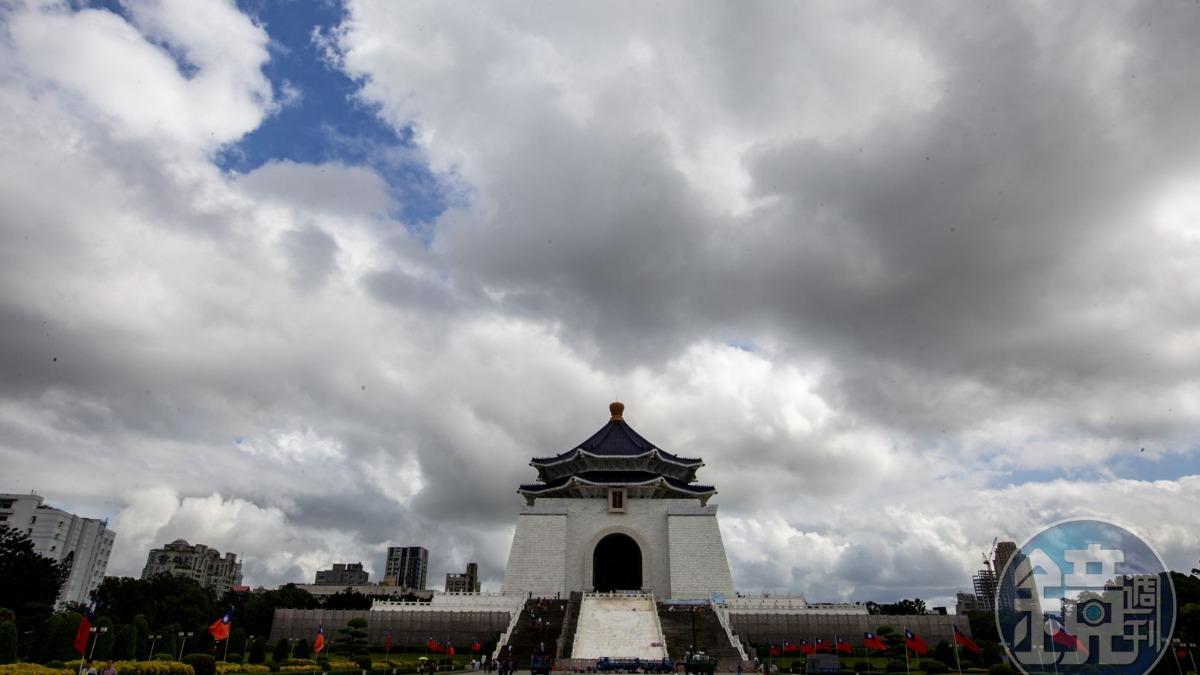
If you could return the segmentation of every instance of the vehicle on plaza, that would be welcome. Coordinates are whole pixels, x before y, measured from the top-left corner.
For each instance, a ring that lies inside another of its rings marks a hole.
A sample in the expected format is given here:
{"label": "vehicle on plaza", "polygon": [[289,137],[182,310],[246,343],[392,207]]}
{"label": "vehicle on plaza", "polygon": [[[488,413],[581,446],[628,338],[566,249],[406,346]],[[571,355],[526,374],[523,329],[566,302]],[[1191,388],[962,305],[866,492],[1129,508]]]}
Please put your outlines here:
{"label": "vehicle on plaza", "polygon": [[689,675],[713,675],[718,661],[716,657],[710,656],[702,652],[698,652],[690,654],[685,662],[685,672]]}
{"label": "vehicle on plaza", "polygon": [[634,673],[639,671],[642,667],[642,661],[638,658],[624,658],[602,657],[597,659],[595,668],[596,672],[605,673]]}

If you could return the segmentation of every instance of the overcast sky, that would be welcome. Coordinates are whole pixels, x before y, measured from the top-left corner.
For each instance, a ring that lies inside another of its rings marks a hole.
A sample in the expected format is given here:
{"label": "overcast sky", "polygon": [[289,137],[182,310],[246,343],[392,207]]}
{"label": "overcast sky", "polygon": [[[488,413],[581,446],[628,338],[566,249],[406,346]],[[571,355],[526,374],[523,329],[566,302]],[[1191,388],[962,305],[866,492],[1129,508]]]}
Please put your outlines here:
{"label": "overcast sky", "polygon": [[622,399],[631,426],[666,451],[704,458],[738,590],[804,591],[812,600],[924,598],[945,602],[968,585],[993,537],[1022,539],[1062,517],[1109,517],[1147,538],[1174,568],[1189,570],[1200,558],[1200,27],[1198,2],[688,3],[153,1],[74,3],[14,0],[0,5],[0,491],[37,493],[84,516],[108,517],[117,537],[109,573],[139,575],[148,549],[179,537],[239,553],[250,585],[303,581],[334,561],[363,561],[378,579],[386,545],[426,545],[432,584],[477,559],[488,589],[498,591],[530,458],[569,450],[606,422],[609,401]]}

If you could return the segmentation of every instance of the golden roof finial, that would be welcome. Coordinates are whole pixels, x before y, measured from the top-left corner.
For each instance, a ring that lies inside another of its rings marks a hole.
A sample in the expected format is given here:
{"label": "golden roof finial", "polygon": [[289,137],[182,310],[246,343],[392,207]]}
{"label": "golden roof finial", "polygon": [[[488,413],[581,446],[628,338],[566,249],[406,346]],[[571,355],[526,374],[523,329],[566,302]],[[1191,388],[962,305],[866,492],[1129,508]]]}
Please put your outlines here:
{"label": "golden roof finial", "polygon": [[623,421],[623,412],[625,407],[623,403],[616,401],[609,404],[610,415],[611,413],[610,421]]}

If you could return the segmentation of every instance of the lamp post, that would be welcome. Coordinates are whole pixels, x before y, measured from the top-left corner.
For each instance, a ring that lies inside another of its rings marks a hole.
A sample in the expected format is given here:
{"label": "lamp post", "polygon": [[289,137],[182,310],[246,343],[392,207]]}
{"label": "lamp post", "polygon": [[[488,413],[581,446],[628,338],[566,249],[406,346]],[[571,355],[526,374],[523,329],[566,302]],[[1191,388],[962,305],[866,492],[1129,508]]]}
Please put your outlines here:
{"label": "lamp post", "polygon": [[149,653],[146,660],[152,660],[153,658],[154,650],[157,640],[162,638],[164,636],[160,633],[156,633],[149,636],[152,640],[151,643]]}
{"label": "lamp post", "polygon": [[89,650],[88,660],[93,659],[94,652],[99,635],[108,632],[108,627],[91,627],[89,631],[94,635],[90,651]]}
{"label": "lamp post", "polygon": [[692,639],[692,650],[695,651],[697,650],[697,645],[695,619],[696,612],[698,608],[694,606],[690,608],[691,627]]}
{"label": "lamp post", "polygon": [[178,658],[181,660],[183,655],[187,639],[194,636],[194,632],[188,631],[189,632],[180,631],[177,635],[181,638],[181,642],[179,654]]}

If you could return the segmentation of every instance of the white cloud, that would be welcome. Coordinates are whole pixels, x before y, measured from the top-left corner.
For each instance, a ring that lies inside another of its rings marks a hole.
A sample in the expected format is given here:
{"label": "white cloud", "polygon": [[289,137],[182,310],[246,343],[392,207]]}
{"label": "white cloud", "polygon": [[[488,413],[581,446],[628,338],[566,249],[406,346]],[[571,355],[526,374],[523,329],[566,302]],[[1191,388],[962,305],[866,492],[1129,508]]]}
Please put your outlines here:
{"label": "white cloud", "polygon": [[[2,15],[0,85],[0,455],[7,477],[112,520],[118,536],[111,572],[138,574],[148,548],[181,537],[243,555],[251,584],[301,580],[336,559],[378,564],[388,543],[427,544],[437,574],[477,558],[493,585],[502,570],[529,458],[567,450],[603,423],[608,400],[624,399],[631,424],[665,449],[707,460],[699,479],[716,484],[735,579],[743,590],[791,588],[821,598],[885,599],[919,592],[941,602],[963,586],[992,536],[1019,538],[1037,525],[1076,513],[1114,518],[1145,534],[1175,567],[1194,565],[1197,527],[1195,337],[1194,148],[1167,132],[1192,127],[1200,106],[1170,67],[1140,92],[1117,90],[1130,63],[1195,63],[1194,43],[1125,32],[1120,52],[1093,74],[1069,37],[1042,34],[1043,7],[1007,6],[973,22],[981,39],[958,40],[962,9],[909,13],[877,4],[556,6],[351,3],[346,23],[314,37],[395,128],[414,123],[420,148],[400,150],[462,180],[470,199],[439,216],[425,242],[396,220],[393,190],[373,170],[336,163],[270,162],[244,175],[222,175],[210,155],[260,125],[280,105],[305,105],[263,76],[269,36],[230,3],[130,3],[129,22],[108,11],[19,6]],[[1094,132],[1124,115],[1131,99],[1157,110],[1154,127],[1131,115],[1113,137]],[[1097,10],[1103,35],[1137,17]],[[1087,92],[1112,91],[1095,118],[1075,81]]]}

